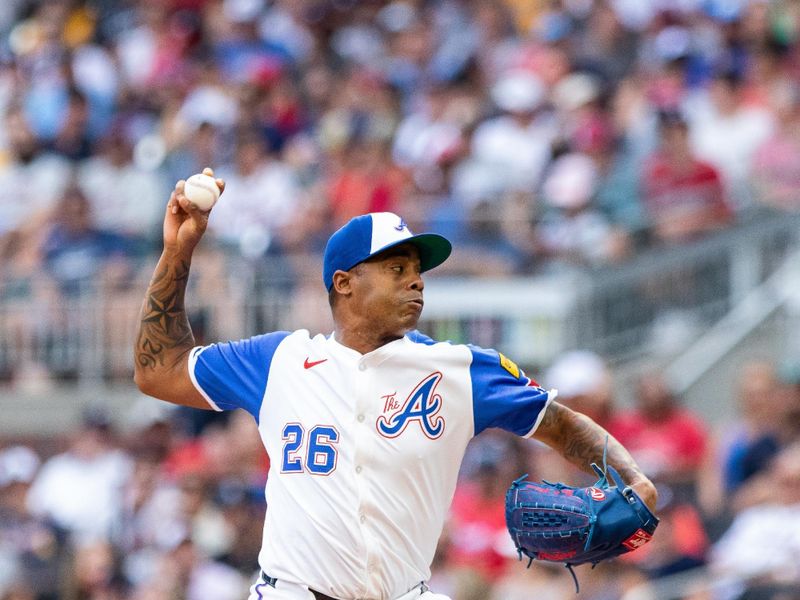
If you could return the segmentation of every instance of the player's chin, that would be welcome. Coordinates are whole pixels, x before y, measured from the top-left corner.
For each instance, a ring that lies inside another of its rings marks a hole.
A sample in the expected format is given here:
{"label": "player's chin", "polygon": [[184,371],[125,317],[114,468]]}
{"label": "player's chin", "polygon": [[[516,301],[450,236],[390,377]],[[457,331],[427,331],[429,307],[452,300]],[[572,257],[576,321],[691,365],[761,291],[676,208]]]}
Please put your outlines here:
{"label": "player's chin", "polygon": [[413,310],[405,310],[399,316],[398,321],[399,329],[402,329],[403,334],[416,329],[420,318],[421,311]]}

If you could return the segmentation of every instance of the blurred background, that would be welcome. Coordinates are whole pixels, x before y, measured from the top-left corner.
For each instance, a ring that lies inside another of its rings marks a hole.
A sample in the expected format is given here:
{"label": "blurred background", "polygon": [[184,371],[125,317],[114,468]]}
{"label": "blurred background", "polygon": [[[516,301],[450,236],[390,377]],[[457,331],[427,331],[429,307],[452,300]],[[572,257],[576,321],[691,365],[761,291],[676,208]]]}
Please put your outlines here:
{"label": "blurred background", "polygon": [[[198,344],[299,327],[325,333],[332,327],[321,277],[321,252],[330,233],[357,213],[388,210],[402,214],[414,231],[437,230],[455,242],[453,258],[427,277],[423,331],[434,337],[498,348],[571,407],[589,414],[621,440],[659,487],[661,526],[653,542],[636,553],[594,569],[578,567],[582,599],[797,599],[800,591],[800,3],[788,0],[5,0],[0,5],[0,548],[0,600],[230,600],[243,598],[256,573],[269,462],[250,417],[171,407],[140,395],[132,384],[132,339],[141,302],[160,249],[160,222],[173,183],[209,166],[228,182],[193,264],[187,303]],[[536,443],[488,431],[471,443],[434,565],[432,588],[460,600],[555,600],[575,597],[571,576],[559,565],[518,563],[504,525],[503,494],[519,474],[582,485],[592,482]]]}

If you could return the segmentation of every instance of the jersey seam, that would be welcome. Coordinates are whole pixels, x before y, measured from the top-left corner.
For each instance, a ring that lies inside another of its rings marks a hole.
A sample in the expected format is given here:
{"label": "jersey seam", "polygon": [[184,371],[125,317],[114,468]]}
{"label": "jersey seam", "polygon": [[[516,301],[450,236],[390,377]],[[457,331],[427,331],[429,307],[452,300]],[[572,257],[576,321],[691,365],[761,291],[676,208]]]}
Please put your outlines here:
{"label": "jersey seam", "polygon": [[538,428],[550,403],[557,397],[558,393],[556,389],[552,389],[547,392],[548,396],[544,406],[540,411],[535,422],[529,432],[522,436],[524,438],[530,438],[535,432]]}
{"label": "jersey seam", "polygon": [[190,378],[194,386],[207,402],[213,410],[221,413],[223,409],[218,406],[201,386],[196,378],[195,369],[198,357],[207,346],[205,347],[196,347],[190,352],[188,361],[189,363],[189,372]]}

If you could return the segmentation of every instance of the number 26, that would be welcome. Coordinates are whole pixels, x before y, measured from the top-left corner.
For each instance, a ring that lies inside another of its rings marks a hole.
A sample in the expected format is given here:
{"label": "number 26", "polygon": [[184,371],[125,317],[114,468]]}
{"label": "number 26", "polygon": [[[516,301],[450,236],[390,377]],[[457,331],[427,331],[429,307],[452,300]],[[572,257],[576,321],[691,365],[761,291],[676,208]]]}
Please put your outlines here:
{"label": "number 26", "polygon": [[283,473],[302,473],[306,468],[313,475],[328,475],[335,470],[338,458],[336,444],[339,439],[339,432],[332,426],[318,425],[312,428],[308,434],[308,441],[305,456],[302,456],[305,430],[299,423],[287,423],[284,427],[282,433],[283,445],[281,471]]}

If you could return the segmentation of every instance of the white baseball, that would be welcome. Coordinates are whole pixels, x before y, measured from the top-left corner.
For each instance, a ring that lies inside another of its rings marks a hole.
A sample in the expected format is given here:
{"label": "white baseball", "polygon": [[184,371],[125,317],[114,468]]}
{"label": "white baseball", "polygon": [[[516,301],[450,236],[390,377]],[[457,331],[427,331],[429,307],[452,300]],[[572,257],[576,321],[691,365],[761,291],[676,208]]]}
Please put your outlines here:
{"label": "white baseball", "polygon": [[185,181],[184,190],[184,194],[188,200],[197,206],[200,211],[207,211],[211,209],[219,198],[220,191],[214,178],[204,174],[194,174]]}

